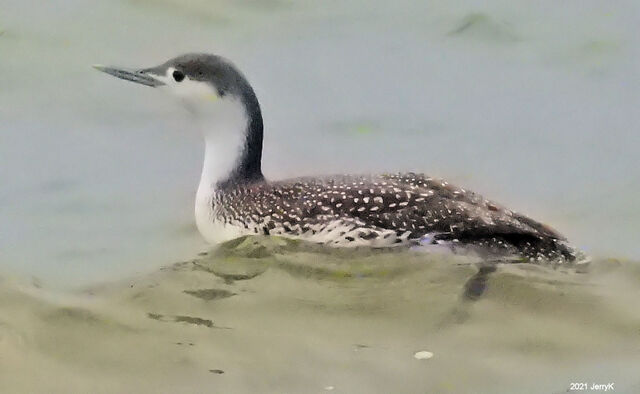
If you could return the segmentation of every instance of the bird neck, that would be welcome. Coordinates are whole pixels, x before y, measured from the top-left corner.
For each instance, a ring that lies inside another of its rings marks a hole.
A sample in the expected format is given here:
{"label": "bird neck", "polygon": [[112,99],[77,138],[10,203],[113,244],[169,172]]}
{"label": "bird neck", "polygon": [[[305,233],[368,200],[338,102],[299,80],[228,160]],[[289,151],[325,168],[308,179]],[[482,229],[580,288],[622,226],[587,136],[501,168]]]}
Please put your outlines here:
{"label": "bird neck", "polygon": [[218,102],[210,104],[211,109],[199,112],[196,117],[204,136],[205,144],[205,152],[204,163],[198,193],[198,200],[210,198],[213,191],[234,185],[252,183],[264,180],[261,170],[261,160],[263,133],[263,126],[261,113],[257,100],[251,91],[251,97],[229,98],[222,98]]}

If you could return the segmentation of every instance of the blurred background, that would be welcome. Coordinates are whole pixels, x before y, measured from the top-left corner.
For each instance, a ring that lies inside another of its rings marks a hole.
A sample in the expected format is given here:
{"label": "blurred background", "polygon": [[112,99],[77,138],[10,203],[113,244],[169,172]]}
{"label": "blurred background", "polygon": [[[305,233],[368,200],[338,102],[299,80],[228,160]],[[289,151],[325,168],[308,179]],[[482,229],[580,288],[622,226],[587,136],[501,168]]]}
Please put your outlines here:
{"label": "blurred background", "polygon": [[193,225],[193,204],[203,152],[200,134],[191,129],[187,113],[170,98],[150,89],[116,80],[90,68],[95,63],[135,67],[153,66],[182,53],[196,51],[216,53],[232,59],[249,78],[261,102],[265,123],[264,172],[270,179],[313,174],[413,170],[441,176],[556,227],[576,245],[592,255],[639,259],[640,173],[638,166],[640,111],[640,5],[632,1],[601,2],[584,0],[523,2],[503,1],[386,1],[189,0],[47,1],[1,0],[0,15],[0,271],[35,276],[55,286],[75,286],[122,277],[193,256],[206,247]]}

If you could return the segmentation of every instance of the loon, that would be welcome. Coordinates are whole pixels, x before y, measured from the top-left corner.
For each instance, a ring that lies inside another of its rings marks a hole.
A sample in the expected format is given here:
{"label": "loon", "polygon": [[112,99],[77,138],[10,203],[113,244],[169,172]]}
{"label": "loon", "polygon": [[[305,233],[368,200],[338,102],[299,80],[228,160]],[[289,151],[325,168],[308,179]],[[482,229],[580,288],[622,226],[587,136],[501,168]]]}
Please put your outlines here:
{"label": "loon", "polygon": [[156,67],[140,69],[129,69],[99,65],[93,67],[115,77],[171,92],[184,104],[203,133],[206,147],[202,173],[196,196],[195,215],[197,228],[208,243],[216,244],[242,236],[255,234],[274,235],[305,240],[335,247],[365,246],[388,247],[407,245],[425,245],[457,253],[472,254],[494,258],[514,258],[520,261],[566,263],[574,263],[582,254],[569,245],[566,238],[553,229],[517,212],[512,211],[469,190],[452,185],[444,180],[417,173],[402,173],[375,175],[345,175],[272,181],[266,180],[261,169],[263,134],[263,121],[257,97],[247,79],[229,60],[216,55],[195,53],[178,56]]}

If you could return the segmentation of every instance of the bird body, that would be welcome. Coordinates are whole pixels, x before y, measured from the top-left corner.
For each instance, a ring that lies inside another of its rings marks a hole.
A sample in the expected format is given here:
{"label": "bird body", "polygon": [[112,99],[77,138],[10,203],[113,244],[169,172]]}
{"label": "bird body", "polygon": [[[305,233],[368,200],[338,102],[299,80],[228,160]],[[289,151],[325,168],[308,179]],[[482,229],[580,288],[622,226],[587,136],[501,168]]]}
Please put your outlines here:
{"label": "bird body", "polygon": [[512,256],[537,261],[574,262],[579,253],[567,244],[565,238],[554,230],[525,216],[509,210],[470,191],[451,185],[443,180],[416,173],[372,175],[345,175],[272,181],[266,180],[261,170],[263,127],[261,111],[255,93],[243,75],[226,59],[214,55],[190,54],[178,57],[154,68],[135,70],[98,66],[100,70],[118,77],[169,91],[178,97],[190,112],[205,140],[205,156],[202,174],[196,197],[195,214],[197,227],[206,240],[214,244],[245,235],[257,234],[276,235],[315,242],[334,247],[366,246],[385,247],[420,244],[444,246],[453,252],[476,253],[485,256]]}
{"label": "bird body", "polygon": [[218,243],[244,235],[274,235],[305,240],[330,246],[345,247],[361,246],[386,247],[409,245],[443,245],[454,251],[474,252],[487,256],[519,255],[531,259],[562,260],[571,259],[573,253],[562,236],[550,228],[492,202],[475,193],[452,185],[441,179],[431,178],[420,173],[372,175],[346,175],[316,178],[301,178],[272,182],[265,181],[228,185],[211,193],[208,199],[197,204],[196,215],[199,230],[210,243]]}

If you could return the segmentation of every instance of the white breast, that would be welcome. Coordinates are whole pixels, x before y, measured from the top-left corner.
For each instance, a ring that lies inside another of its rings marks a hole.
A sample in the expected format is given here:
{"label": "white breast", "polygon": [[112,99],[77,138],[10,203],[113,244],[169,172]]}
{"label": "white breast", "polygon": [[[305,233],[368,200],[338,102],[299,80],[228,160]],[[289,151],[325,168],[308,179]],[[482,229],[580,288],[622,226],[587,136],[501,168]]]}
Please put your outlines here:
{"label": "white breast", "polygon": [[236,238],[246,234],[246,230],[242,227],[226,224],[219,220],[216,220],[211,202],[211,197],[209,197],[198,195],[196,199],[195,210],[195,216],[197,228],[205,240],[211,244],[216,244]]}

